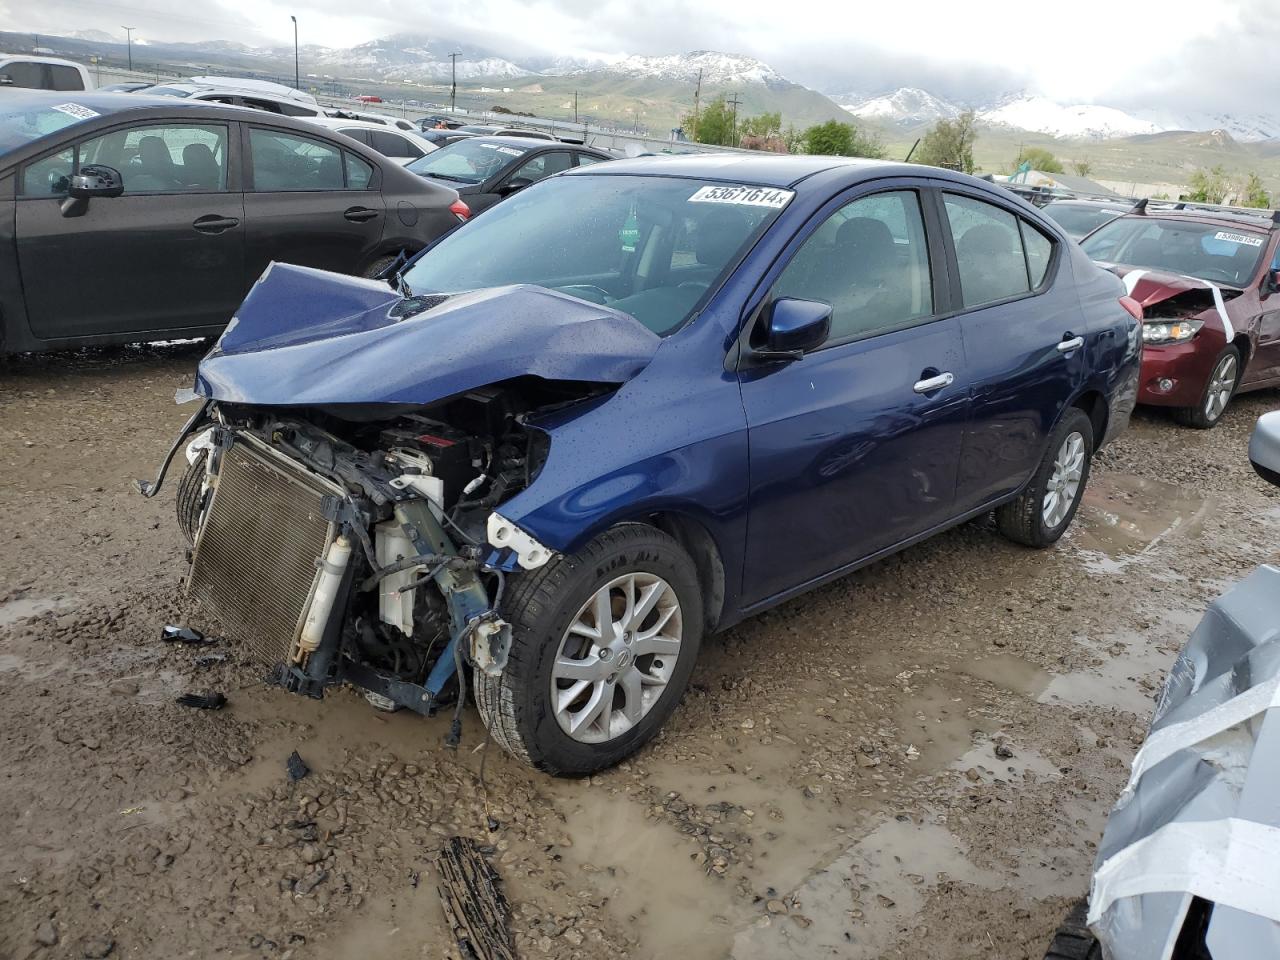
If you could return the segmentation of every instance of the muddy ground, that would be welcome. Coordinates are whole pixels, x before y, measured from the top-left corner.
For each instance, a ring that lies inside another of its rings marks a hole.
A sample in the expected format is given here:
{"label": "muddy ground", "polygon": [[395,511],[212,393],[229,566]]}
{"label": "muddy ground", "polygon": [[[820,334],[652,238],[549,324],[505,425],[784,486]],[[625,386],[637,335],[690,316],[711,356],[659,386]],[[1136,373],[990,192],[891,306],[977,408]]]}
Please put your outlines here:
{"label": "muddy ground", "polygon": [[[312,702],[263,685],[226,642],[201,650],[159,642],[164,622],[201,622],[182,599],[183,542],[173,518],[172,485],[154,502],[133,494],[131,479],[150,475],[190,408],[173,404],[204,347],[193,345],[17,360],[0,370],[0,957],[440,958],[450,956],[431,859],[445,836],[461,832],[489,845],[512,902],[519,952],[524,957],[724,958],[1039,958],[1057,921],[1086,889],[1096,843],[1167,667],[1207,601],[1257,563],[1280,556],[1280,497],[1253,476],[1245,452],[1254,419],[1280,400],[1273,392],[1241,398],[1214,432],[1179,429],[1160,413],[1140,413],[1128,434],[1100,457],[1076,527],[1056,549],[1034,553],[1002,541],[988,523],[971,523],[708,641],[685,702],[658,740],[627,765],[585,781],[558,781],[534,774],[490,745],[472,712],[457,754],[443,747],[449,719],[379,714],[349,690]],[[175,706],[179,693],[223,690],[230,704],[216,714]],[[284,763],[295,748],[314,772],[290,785]],[[200,667],[198,656],[226,652],[231,661]]]}

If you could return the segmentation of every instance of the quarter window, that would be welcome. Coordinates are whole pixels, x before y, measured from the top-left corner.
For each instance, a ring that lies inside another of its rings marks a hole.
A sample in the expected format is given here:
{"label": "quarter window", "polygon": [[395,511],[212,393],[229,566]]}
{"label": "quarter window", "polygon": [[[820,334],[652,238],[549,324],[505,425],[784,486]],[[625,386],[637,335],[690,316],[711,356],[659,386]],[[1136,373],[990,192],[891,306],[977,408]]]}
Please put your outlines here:
{"label": "quarter window", "polygon": [[71,67],[53,64],[48,65],[52,90],[62,91],[84,90],[83,80],[79,71]]}
{"label": "quarter window", "polygon": [[254,189],[259,192],[337,190],[344,188],[342,152],[334,147],[316,140],[283,132],[254,128],[250,132]]}
{"label": "quarter window", "polygon": [[[1029,279],[1027,259],[1024,255],[1019,220],[1016,216],[992,204],[959,195],[945,194],[944,201],[948,222],[955,248],[964,307],[975,307],[1028,293],[1032,286]],[[1048,261],[1045,252],[1037,269],[1042,280]]]}
{"label": "quarter window", "polygon": [[934,312],[930,266],[918,195],[913,190],[877,194],[850,202],[829,217],[806,241],[782,273],[771,294],[774,299],[789,297],[827,302],[833,309],[830,340],[837,341],[859,339],[910,326]]}
{"label": "quarter window", "polygon": [[221,125],[167,124],[129,128],[112,132],[85,142],[79,146],[79,165],[101,164],[115,168],[122,176],[125,195],[165,193],[195,193],[226,190],[227,150],[227,128]]}
{"label": "quarter window", "polygon": [[21,196],[32,197],[66,196],[69,181],[74,165],[74,149],[68,148],[27,164],[23,172],[21,184]]}
{"label": "quarter window", "polygon": [[373,174],[373,166],[350,152],[344,152],[346,167],[347,187],[353,190],[368,190]]}
{"label": "quarter window", "polygon": [[577,166],[585,166],[601,162],[603,158],[588,154],[579,153],[577,155]]}
{"label": "quarter window", "polygon": [[1037,229],[1024,220],[1019,220],[1027,263],[1027,267],[1031,288],[1036,290],[1043,283],[1049,264],[1052,251],[1051,241]]}

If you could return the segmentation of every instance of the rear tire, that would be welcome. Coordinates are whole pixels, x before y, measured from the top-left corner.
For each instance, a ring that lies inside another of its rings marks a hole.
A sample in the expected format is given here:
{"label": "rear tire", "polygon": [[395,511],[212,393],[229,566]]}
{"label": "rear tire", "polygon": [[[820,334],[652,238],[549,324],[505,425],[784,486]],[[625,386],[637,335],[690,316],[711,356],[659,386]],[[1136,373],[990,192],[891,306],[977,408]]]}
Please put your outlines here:
{"label": "rear tire", "polygon": [[1057,929],[1045,956],[1045,960],[1102,960],[1101,944],[1086,926],[1088,899],[1081,899],[1075,905],[1061,926]]}
{"label": "rear tire", "polygon": [[398,258],[395,256],[385,256],[374,260],[359,274],[364,278],[375,279],[394,262]]}
{"label": "rear tire", "polygon": [[[650,740],[678,705],[696,661],[703,627],[702,599],[695,564],[674,538],[645,524],[622,524],[600,535],[576,553],[559,557],[513,581],[501,611],[514,630],[507,666],[498,677],[475,672],[476,707],[496,742],[514,756],[549,774],[584,775],[615,765]],[[605,704],[597,720],[585,720],[596,702]],[[616,639],[598,644],[589,637],[593,630]],[[656,597],[648,610],[629,621],[630,611],[644,611],[646,597]],[[566,663],[582,672],[578,676],[564,677]],[[608,625],[601,629],[596,609],[605,611]],[[577,721],[583,725],[573,734],[568,728]]]}
{"label": "rear tire", "polygon": [[1092,421],[1083,411],[1073,407],[1068,409],[1050,435],[1045,454],[1030,482],[1019,496],[996,509],[997,528],[1006,538],[1030,547],[1043,548],[1055,543],[1068,528],[1078,508],[1088,481],[1094,444]]}
{"label": "rear tire", "polygon": [[1234,396],[1242,370],[1240,350],[1233,344],[1229,344],[1216,359],[1213,369],[1196,406],[1172,409],[1172,415],[1175,421],[1183,425],[1199,429],[1211,429],[1219,423]]}

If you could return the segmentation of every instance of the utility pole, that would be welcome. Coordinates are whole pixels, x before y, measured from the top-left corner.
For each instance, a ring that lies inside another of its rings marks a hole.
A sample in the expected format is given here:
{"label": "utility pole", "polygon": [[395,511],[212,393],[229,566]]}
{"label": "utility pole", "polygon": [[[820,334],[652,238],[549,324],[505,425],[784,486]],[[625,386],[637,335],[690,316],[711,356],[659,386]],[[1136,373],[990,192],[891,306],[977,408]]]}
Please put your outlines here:
{"label": "utility pole", "polygon": [[300,90],[299,53],[298,38],[298,27],[297,20],[295,15],[291,15],[291,20],[293,24],[295,55],[295,89]]}
{"label": "utility pole", "polygon": [[737,127],[737,109],[741,102],[738,92],[734,92],[731,99],[728,102],[733,106],[732,119],[731,137],[733,141],[732,146],[738,146]]}
{"label": "utility pole", "polygon": [[122,26],[122,29],[126,30],[127,37],[128,69],[132,72],[131,41],[131,37],[132,31],[137,27],[126,26]]}
{"label": "utility pole", "polygon": [[697,130],[699,121],[700,91],[703,72],[700,68],[697,83],[695,90],[693,120],[692,141],[698,142]]}
{"label": "utility pole", "polygon": [[457,51],[449,54],[451,61],[451,89],[450,106],[451,112],[456,112],[456,64],[457,58],[461,55]]}
{"label": "utility pole", "polygon": [[578,91],[574,90],[574,120],[575,126],[578,122],[579,117],[578,104]]}

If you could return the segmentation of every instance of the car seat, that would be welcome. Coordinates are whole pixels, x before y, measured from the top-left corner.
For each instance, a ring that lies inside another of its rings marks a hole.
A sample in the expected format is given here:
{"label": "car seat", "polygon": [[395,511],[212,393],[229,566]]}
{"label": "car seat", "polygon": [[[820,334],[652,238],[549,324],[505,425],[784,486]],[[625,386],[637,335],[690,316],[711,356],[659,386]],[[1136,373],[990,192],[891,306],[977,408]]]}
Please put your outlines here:
{"label": "car seat", "polygon": [[1014,235],[1011,230],[993,223],[985,223],[968,228],[957,243],[957,258],[960,266],[962,294],[966,306],[994,302],[1029,290],[1025,264],[1020,250],[1015,251],[1013,244]]}
{"label": "car seat", "polygon": [[741,211],[728,207],[713,207],[697,219],[693,241],[693,252],[699,267],[682,272],[683,279],[679,287],[705,290],[727,264],[750,233],[750,223]]}
{"label": "car seat", "polygon": [[221,189],[221,169],[210,147],[203,143],[189,143],[183,149],[183,158],[182,171],[184,181],[188,186],[212,190]]}
{"label": "car seat", "polygon": [[317,187],[341,189],[344,184],[341,157],[334,155],[326,155],[320,159],[317,169]]}
{"label": "car seat", "polygon": [[134,189],[155,190],[169,190],[179,185],[176,168],[168,147],[160,136],[143,136],[139,142],[139,169],[134,178]]}

